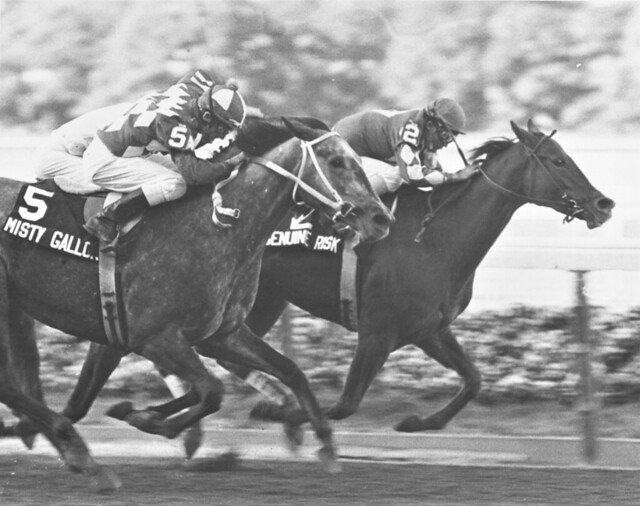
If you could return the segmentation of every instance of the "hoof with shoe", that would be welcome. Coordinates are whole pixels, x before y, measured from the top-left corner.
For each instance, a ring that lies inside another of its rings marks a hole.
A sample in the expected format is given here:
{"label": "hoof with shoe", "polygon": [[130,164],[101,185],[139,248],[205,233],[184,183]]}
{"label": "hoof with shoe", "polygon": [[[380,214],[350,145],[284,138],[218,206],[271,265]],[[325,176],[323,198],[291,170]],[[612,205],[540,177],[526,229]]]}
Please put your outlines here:
{"label": "hoof with shoe", "polygon": [[123,401],[112,406],[106,411],[106,415],[113,418],[125,421],[127,417],[134,410],[132,402],[127,401]]}

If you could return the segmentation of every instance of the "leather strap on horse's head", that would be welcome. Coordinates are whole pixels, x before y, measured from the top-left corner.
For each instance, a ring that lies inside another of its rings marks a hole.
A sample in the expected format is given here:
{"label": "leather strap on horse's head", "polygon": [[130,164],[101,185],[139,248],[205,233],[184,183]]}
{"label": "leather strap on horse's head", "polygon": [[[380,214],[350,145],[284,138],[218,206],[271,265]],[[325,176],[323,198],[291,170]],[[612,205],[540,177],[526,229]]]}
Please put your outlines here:
{"label": "leather strap on horse's head", "polygon": [[[544,170],[561,193],[561,203],[566,204],[568,208],[562,223],[567,223],[573,220],[579,214],[583,211],[575,199],[571,198],[563,188],[554,175],[538,156],[537,151],[544,142],[552,137],[557,131],[553,130],[550,135],[543,135],[532,149],[523,142],[521,142],[527,154],[527,157],[533,158],[540,167]],[[494,188],[506,194],[523,200],[527,202],[542,204],[556,204],[559,202],[551,200],[535,198],[517,193],[502,186],[491,179],[481,167],[480,171],[486,181]]]}
{"label": "leather strap on horse's head", "polygon": [[[345,201],[333,187],[321,168],[313,150],[313,146],[331,137],[340,135],[336,132],[332,130],[311,141],[306,141],[300,140],[300,144],[302,151],[302,156],[299,167],[300,168],[297,176],[288,171],[271,161],[261,157],[253,157],[253,162],[261,165],[294,182],[294,187],[292,193],[293,200],[298,204],[300,203],[296,198],[297,190],[301,188],[315,198],[335,211],[333,218],[334,221],[345,217],[353,211],[354,207],[350,202]],[[313,166],[334,200],[327,197],[311,186],[302,180],[302,175],[307,163],[307,159],[311,160]]]}

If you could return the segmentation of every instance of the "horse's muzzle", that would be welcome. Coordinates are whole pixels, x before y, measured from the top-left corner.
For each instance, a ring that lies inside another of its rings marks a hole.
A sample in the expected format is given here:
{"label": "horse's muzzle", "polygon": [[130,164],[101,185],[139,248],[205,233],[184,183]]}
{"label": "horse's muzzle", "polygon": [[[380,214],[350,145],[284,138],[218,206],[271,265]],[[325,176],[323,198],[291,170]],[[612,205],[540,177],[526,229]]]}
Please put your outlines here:
{"label": "horse's muzzle", "polygon": [[585,209],[580,213],[575,216],[582,219],[586,222],[588,228],[591,229],[598,228],[612,217],[612,211],[616,204],[612,199],[605,197],[600,197],[593,202],[593,204],[589,210]]}

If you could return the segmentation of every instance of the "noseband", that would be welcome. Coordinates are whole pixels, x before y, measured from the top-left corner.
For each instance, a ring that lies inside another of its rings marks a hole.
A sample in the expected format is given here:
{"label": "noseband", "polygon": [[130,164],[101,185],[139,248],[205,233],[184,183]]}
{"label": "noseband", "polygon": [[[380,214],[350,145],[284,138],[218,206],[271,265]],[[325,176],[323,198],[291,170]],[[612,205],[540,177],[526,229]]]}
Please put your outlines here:
{"label": "noseband", "polygon": [[533,158],[539,166],[543,168],[561,194],[561,201],[541,199],[519,194],[502,186],[491,179],[480,166],[480,171],[487,182],[493,187],[504,193],[517,198],[522,199],[528,202],[551,205],[560,203],[566,207],[565,217],[562,223],[567,223],[573,220],[579,214],[583,211],[575,199],[571,198],[558,181],[557,179],[549,169],[542,161],[536,152],[542,144],[556,133],[554,129],[550,135],[544,135],[538,142],[533,149],[529,148],[526,144],[522,143],[527,153],[527,157]]}

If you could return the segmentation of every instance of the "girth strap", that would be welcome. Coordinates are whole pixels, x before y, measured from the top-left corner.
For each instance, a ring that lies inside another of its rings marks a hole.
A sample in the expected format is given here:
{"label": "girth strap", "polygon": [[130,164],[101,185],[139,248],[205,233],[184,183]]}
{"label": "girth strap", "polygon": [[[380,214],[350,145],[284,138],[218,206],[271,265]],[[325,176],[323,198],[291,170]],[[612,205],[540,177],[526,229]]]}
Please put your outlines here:
{"label": "girth strap", "polygon": [[342,263],[340,279],[340,320],[342,325],[350,331],[357,331],[358,322],[357,307],[357,287],[356,283],[357,263],[357,256],[354,250],[354,246],[358,243],[357,233],[343,239],[343,244]]}
{"label": "girth strap", "polygon": [[128,349],[128,339],[126,325],[120,314],[118,301],[119,295],[118,284],[116,278],[116,248],[106,248],[101,244],[99,256],[99,275],[101,306],[103,318],[103,324],[108,341],[111,346],[124,349]]}

